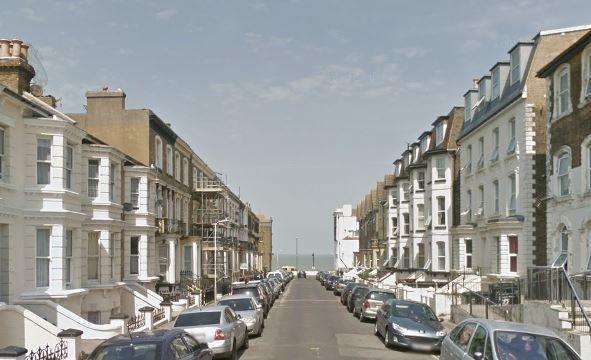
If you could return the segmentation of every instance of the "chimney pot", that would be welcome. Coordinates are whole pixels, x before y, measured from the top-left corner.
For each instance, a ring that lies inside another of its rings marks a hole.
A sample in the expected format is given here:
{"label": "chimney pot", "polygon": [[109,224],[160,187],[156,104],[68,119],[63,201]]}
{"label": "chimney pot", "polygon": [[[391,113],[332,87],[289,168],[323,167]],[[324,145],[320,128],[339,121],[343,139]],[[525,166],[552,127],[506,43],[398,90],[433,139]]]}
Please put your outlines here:
{"label": "chimney pot", "polygon": [[10,40],[6,39],[0,39],[0,57],[10,57]]}
{"label": "chimney pot", "polygon": [[22,41],[18,39],[13,39],[12,42],[12,57],[20,57],[21,53],[21,47]]}

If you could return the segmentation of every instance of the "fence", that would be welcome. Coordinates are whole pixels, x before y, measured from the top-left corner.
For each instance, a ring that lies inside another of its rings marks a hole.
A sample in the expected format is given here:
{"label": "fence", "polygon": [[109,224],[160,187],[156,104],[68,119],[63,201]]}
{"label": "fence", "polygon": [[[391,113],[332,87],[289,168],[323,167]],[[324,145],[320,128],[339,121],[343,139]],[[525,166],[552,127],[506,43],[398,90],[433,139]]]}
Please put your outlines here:
{"label": "fence", "polygon": [[159,309],[154,310],[153,315],[153,321],[154,323],[163,319],[164,319],[165,315],[164,309],[163,308],[159,308]]}
{"label": "fence", "polygon": [[68,355],[68,349],[67,345],[65,341],[61,340],[60,342],[55,345],[53,349],[48,345],[44,347],[40,347],[35,351],[31,351],[25,356],[24,360],[59,360],[66,359]]}
{"label": "fence", "polygon": [[143,313],[137,315],[130,318],[127,324],[128,331],[131,332],[139,329],[145,326],[145,317]]}
{"label": "fence", "polygon": [[591,332],[591,322],[580,300],[591,300],[590,292],[591,288],[589,283],[591,278],[588,272],[576,274],[567,274],[566,270],[562,267],[534,267],[528,269],[528,275],[526,281],[526,291],[525,298],[529,300],[548,301],[546,302],[559,303],[569,309],[567,321],[571,323],[573,329],[585,332]]}
{"label": "fence", "polygon": [[517,280],[516,282],[504,282],[480,283],[480,291],[474,291],[470,284],[452,283],[452,305],[462,305],[463,310],[471,316],[483,317],[487,319],[496,317],[508,321],[512,320],[510,310],[512,306],[520,303],[520,284]]}

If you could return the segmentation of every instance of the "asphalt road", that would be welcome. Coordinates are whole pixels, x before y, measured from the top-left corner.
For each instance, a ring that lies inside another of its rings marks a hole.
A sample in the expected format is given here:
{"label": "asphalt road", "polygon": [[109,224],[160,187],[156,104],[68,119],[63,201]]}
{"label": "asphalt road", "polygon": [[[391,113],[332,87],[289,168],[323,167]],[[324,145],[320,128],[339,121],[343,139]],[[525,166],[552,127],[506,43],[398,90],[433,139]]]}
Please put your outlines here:
{"label": "asphalt road", "polygon": [[406,360],[425,359],[438,359],[435,355],[414,353],[409,351],[387,349],[380,338],[373,335],[373,323],[362,323],[351,315],[340,303],[339,298],[327,291],[313,278],[307,279],[294,279],[284,294],[275,304],[266,320],[266,327],[262,337],[250,340],[250,348],[240,355],[240,360],[269,360],[273,359],[290,360],[321,359],[331,360],[342,359],[402,359]]}

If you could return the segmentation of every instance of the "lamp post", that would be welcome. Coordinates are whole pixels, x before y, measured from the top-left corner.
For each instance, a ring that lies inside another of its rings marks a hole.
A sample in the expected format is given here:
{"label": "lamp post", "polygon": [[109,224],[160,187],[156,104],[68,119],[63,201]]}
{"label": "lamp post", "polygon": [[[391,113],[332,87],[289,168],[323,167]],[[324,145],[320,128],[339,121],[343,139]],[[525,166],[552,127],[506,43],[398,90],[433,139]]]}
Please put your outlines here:
{"label": "lamp post", "polygon": [[217,301],[217,226],[220,224],[224,223],[229,222],[228,218],[217,221],[213,224],[214,228],[214,301]]}

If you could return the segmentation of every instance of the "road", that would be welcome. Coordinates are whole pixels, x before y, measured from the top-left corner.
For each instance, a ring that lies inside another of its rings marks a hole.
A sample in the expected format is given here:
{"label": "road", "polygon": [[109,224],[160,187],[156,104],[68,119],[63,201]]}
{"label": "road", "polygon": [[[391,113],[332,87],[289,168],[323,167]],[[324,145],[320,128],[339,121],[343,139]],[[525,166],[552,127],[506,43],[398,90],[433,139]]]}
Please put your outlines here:
{"label": "road", "polygon": [[351,315],[340,303],[339,298],[324,289],[315,279],[294,279],[282,297],[277,300],[266,321],[266,327],[262,337],[251,340],[249,349],[239,356],[241,360],[294,360],[317,359],[335,360],[340,359],[402,359],[406,360],[425,359],[437,359],[437,357],[429,354],[420,354],[407,351],[387,349],[380,338],[373,335],[373,323],[362,323]]}

